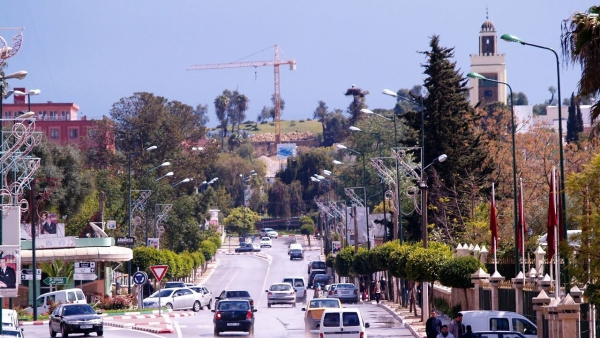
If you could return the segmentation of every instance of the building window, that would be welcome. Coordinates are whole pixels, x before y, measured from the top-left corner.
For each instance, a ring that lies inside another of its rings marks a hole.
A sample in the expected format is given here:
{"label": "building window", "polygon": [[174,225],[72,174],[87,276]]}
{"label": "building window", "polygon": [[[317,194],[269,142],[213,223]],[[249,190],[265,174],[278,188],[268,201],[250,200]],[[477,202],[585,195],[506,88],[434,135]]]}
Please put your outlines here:
{"label": "building window", "polygon": [[50,137],[53,139],[58,139],[59,137],[59,129],[50,129]]}
{"label": "building window", "polygon": [[78,130],[76,129],[69,129],[69,137],[73,139],[73,138],[77,138],[78,136]]}

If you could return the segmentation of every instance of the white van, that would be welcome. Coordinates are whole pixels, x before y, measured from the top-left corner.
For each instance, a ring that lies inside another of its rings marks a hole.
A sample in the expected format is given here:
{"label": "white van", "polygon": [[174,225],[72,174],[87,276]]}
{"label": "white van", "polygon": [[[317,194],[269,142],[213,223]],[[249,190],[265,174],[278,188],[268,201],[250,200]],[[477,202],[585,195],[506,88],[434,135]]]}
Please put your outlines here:
{"label": "white van", "polygon": [[328,308],[323,312],[319,326],[319,337],[333,337],[356,338],[367,338],[366,328],[370,327],[369,323],[365,323],[358,308]]}
{"label": "white van", "polygon": [[462,321],[464,325],[471,325],[473,332],[484,331],[507,331],[518,332],[529,338],[537,338],[537,328],[535,324],[522,315],[515,312],[503,311],[493,311],[481,310],[479,311],[463,311],[459,312],[464,315]]}
{"label": "white van", "polygon": [[283,278],[282,282],[284,283],[288,283],[292,285],[296,291],[296,299],[299,300],[306,301],[307,292],[306,289],[306,282],[304,278],[297,276],[293,276],[295,277],[287,277]]}
{"label": "white van", "polygon": [[292,249],[297,249],[302,250],[302,245],[298,243],[293,243],[289,245],[288,250],[288,255],[290,255]]}
{"label": "white van", "polygon": [[43,314],[48,312],[52,303],[60,303],[64,304],[69,303],[88,304],[86,298],[82,290],[78,288],[71,288],[73,289],[68,289],[51,292],[43,294],[38,297],[36,301],[37,311],[38,314]]}

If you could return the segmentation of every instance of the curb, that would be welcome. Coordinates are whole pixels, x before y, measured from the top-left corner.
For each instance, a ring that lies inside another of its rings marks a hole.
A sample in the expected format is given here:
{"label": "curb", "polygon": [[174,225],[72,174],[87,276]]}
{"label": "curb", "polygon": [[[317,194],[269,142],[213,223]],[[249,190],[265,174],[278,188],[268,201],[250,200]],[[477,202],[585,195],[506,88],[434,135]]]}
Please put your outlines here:
{"label": "curb", "polygon": [[132,329],[137,330],[158,334],[169,333],[174,333],[174,331],[173,327],[169,324],[164,328],[157,328],[140,326],[136,326],[132,327]]}
{"label": "curb", "polygon": [[268,262],[268,264],[271,264],[272,260],[272,256],[268,255],[269,254],[260,253],[256,253],[255,256],[261,258],[266,259]]}
{"label": "curb", "polygon": [[376,306],[382,308],[392,315],[393,316],[410,331],[414,338],[426,338],[426,335],[420,335],[418,331],[411,325],[407,322],[406,322],[404,318],[399,315],[392,309],[388,306],[386,304],[380,303],[381,304],[376,304]]}
{"label": "curb", "polygon": [[38,325],[42,325],[49,324],[49,320],[45,320],[43,321],[35,321],[19,322],[19,326],[23,326]]}
{"label": "curb", "polygon": [[[173,313],[171,312],[163,314],[160,317],[158,314],[158,310],[156,310],[156,314],[142,314],[139,312],[131,312],[135,315],[125,316],[103,316],[104,324],[111,326],[117,326],[112,324],[124,324],[122,323],[117,323],[110,320],[127,319],[149,319],[163,317],[184,317],[193,316],[197,314],[195,312],[191,312]],[[42,321],[35,321],[19,322],[19,326],[44,325],[49,324],[49,320],[44,320]],[[140,324],[135,323],[136,326]]]}

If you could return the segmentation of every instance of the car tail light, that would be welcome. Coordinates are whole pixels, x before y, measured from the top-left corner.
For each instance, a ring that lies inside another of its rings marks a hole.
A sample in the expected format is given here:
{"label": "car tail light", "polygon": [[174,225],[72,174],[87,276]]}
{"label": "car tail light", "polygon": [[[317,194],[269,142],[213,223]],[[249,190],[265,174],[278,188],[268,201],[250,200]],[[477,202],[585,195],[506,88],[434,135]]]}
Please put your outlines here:
{"label": "car tail light", "polygon": [[[322,333],[320,333],[319,336],[320,338],[324,338],[324,334]],[[362,337],[361,336],[361,338],[362,338]]]}
{"label": "car tail light", "polygon": [[304,296],[306,296],[307,292],[305,288],[304,292]]}
{"label": "car tail light", "polygon": [[248,310],[246,315],[246,319],[252,319],[252,315],[253,315],[251,310]]}
{"label": "car tail light", "polygon": [[338,293],[338,291],[336,289],[334,293],[336,296]]}
{"label": "car tail light", "polygon": [[364,332],[360,332],[360,338],[364,338],[365,334]]}
{"label": "car tail light", "polygon": [[250,300],[250,305],[253,306],[254,306],[254,304],[253,300]]}
{"label": "car tail light", "polygon": [[354,289],[354,294],[358,294],[358,290],[356,289]]}
{"label": "car tail light", "polygon": [[[272,292],[268,292],[269,297],[271,294],[272,296]],[[252,306],[252,303],[251,304]]]}
{"label": "car tail light", "polygon": [[220,311],[217,311],[216,314],[216,319],[219,320],[221,319],[221,315]]}

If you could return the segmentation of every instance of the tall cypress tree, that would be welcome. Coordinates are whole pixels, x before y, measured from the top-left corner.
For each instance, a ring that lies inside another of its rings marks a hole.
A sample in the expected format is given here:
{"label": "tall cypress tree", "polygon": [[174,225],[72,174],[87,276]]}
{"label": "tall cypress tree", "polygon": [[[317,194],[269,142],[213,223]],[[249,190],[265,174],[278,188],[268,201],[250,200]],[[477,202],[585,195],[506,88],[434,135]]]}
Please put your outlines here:
{"label": "tall cypress tree", "polygon": [[577,142],[578,140],[579,129],[577,117],[577,112],[575,98],[574,93],[572,93],[568,110],[567,128],[567,132],[566,139],[567,143]]}
{"label": "tall cypress tree", "polygon": [[581,100],[578,96],[577,101],[577,118],[576,116],[577,123],[577,127],[578,135],[584,131],[584,124],[581,109]]}
{"label": "tall cypress tree", "polygon": [[[463,204],[473,192],[463,188],[467,179],[478,181],[472,186],[485,187],[490,183],[485,181],[493,171],[493,164],[489,161],[486,149],[487,139],[477,128],[480,117],[470,105],[468,97],[469,92],[468,81],[456,68],[456,63],[450,60],[454,57],[454,48],[440,47],[439,36],[432,36],[430,43],[430,50],[422,52],[427,58],[427,63],[422,65],[427,76],[423,85],[429,94],[423,101],[424,107],[425,165],[429,164],[440,155],[444,154],[448,156],[446,162],[434,165],[438,179],[428,179],[430,193],[429,204],[436,204],[443,200],[450,200],[444,205],[439,205],[430,212],[429,224],[438,219],[438,225],[446,224],[446,234],[451,233],[453,225],[459,225],[471,208],[463,208]],[[406,123],[414,131],[413,135],[418,135],[421,128],[421,113],[409,111],[406,115]],[[406,140],[408,144],[417,144],[421,141],[415,138],[411,140]],[[429,168],[428,174],[433,174]]]}

